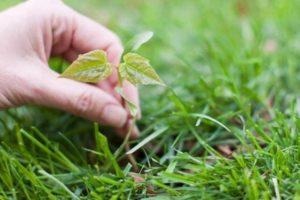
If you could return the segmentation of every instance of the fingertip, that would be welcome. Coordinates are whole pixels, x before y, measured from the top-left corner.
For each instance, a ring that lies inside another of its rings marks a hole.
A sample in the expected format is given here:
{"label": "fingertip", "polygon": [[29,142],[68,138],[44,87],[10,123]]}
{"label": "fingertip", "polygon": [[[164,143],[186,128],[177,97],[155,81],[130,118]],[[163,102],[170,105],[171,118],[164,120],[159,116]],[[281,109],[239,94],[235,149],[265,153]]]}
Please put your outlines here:
{"label": "fingertip", "polygon": [[116,68],[119,65],[121,58],[122,55],[124,50],[122,45],[119,39],[112,39],[111,43],[110,44],[106,50],[109,62],[111,62]]}
{"label": "fingertip", "polygon": [[133,129],[132,128],[131,139],[137,139],[139,137],[140,133],[140,132],[137,126],[135,125]]}
{"label": "fingertip", "polygon": [[137,139],[139,137],[139,133],[140,133],[138,128],[132,119],[128,120],[126,124],[123,126],[125,127],[119,128],[116,130],[117,134],[124,138],[128,135],[126,134],[130,134],[130,137],[128,137],[132,140]]}
{"label": "fingertip", "polygon": [[127,121],[127,113],[121,106],[115,105],[108,105],[104,107],[102,115],[100,121],[112,126],[112,127],[121,128],[125,126]]}

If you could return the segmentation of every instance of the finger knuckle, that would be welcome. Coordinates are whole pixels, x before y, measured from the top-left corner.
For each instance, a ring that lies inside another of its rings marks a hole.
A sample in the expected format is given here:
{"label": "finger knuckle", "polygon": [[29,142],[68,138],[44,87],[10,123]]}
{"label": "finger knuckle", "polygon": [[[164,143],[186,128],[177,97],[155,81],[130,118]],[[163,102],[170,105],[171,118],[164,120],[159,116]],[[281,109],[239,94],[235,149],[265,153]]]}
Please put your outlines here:
{"label": "finger knuckle", "polygon": [[94,100],[95,96],[92,92],[88,91],[87,91],[85,92],[84,92],[78,96],[74,103],[74,108],[75,114],[82,115],[84,115],[88,113],[92,112],[95,106]]}

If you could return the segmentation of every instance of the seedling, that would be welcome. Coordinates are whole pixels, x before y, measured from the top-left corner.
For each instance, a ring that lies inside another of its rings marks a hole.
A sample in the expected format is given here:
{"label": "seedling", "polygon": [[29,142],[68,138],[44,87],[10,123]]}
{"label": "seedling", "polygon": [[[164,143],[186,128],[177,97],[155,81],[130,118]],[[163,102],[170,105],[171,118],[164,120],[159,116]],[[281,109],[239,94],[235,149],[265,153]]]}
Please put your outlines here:
{"label": "seedling", "polygon": [[[160,78],[152,66],[151,67],[150,61],[142,56],[132,52],[137,50],[141,46],[149,40],[150,40],[153,35],[153,32],[148,32],[137,35],[132,41],[128,42],[132,47],[123,57],[123,62],[117,67],[119,83],[115,89],[117,93],[121,96],[127,107],[130,111],[133,121],[137,120],[136,119],[137,111],[137,106],[128,99],[124,93],[122,89],[123,82],[126,80],[136,86],[139,85],[158,85],[165,86],[164,82]],[[95,50],[79,56],[77,60],[76,60],[62,73],[61,77],[67,78],[82,82],[90,83],[94,84],[104,80],[110,76],[113,72],[113,68],[112,64],[108,61],[106,53],[102,50]],[[117,157],[123,148],[126,147],[128,152],[130,150],[128,143],[134,123],[132,123],[132,126],[128,128],[128,132],[125,139],[123,143],[115,153],[115,157]],[[135,166],[134,158],[129,155],[129,160],[133,160],[132,164]]]}
{"label": "seedling", "polygon": [[[117,93],[119,93],[125,102],[130,111],[132,116],[135,118],[137,111],[136,105],[129,101],[123,92],[122,87],[124,80],[126,80],[136,86],[139,85],[160,85],[165,86],[164,82],[160,78],[150,63],[149,60],[140,55],[136,53],[128,52],[123,57],[123,61],[118,67],[118,71],[119,85],[115,88]],[[106,53],[102,50],[95,50],[82,55],[81,55],[62,73],[61,77],[67,78],[82,82],[94,84],[104,80],[110,76],[113,72],[113,68],[112,64],[108,61]],[[150,39],[152,35],[148,31],[147,33],[139,35],[133,45],[133,50],[137,50],[139,47]]]}
{"label": "seedling", "polygon": [[[137,113],[137,106],[127,98],[122,89],[123,84],[125,80],[129,81],[131,83],[136,86],[141,85],[158,85],[165,86],[164,82],[160,78],[152,66],[151,67],[150,61],[142,56],[132,52],[127,52],[123,57],[123,62],[117,67],[119,83],[115,90],[122,98],[124,103],[127,107],[131,113],[133,122],[136,120]],[[67,78],[82,82],[95,84],[108,78],[113,72],[113,68],[112,64],[108,61],[106,53],[102,50],[95,50],[79,56],[77,60],[76,60],[62,73],[61,77]],[[130,51],[135,51],[152,37],[153,33],[151,32],[147,32],[139,35],[130,42],[133,47],[132,47]],[[130,151],[128,141],[131,135],[134,123],[128,128],[128,132],[121,146],[117,150],[114,155],[118,157],[120,153],[125,147],[127,151]],[[135,160],[133,156],[127,153],[128,158],[132,164],[135,170],[135,171],[139,171]]]}

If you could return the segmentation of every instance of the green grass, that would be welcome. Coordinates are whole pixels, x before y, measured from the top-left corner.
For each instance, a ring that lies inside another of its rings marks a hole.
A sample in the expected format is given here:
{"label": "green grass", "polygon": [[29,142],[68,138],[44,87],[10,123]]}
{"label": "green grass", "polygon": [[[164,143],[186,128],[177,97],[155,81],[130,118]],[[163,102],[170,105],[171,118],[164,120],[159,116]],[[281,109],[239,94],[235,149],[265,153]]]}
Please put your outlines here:
{"label": "green grass", "polygon": [[[300,22],[299,17],[300,1],[296,0],[253,1],[217,0],[212,1],[192,0],[188,1],[176,0],[127,1],[65,0],[69,5],[111,28],[126,42],[134,35],[146,30],[152,30],[155,34],[154,39],[142,48],[139,53],[149,58],[162,78],[175,92],[154,87],[140,87],[143,112],[143,119],[137,123],[142,131],[140,139],[131,142],[131,147],[140,145],[134,156],[138,164],[129,162],[124,150],[117,156],[113,155],[123,140],[116,137],[108,127],[100,127],[101,132],[107,135],[107,140],[92,123],[59,111],[31,106],[0,112],[0,199],[167,199],[300,199],[300,101],[299,97],[300,73]],[[0,8],[4,8],[17,2],[5,0],[0,2]],[[273,49],[266,49],[267,43],[275,45]],[[133,175],[136,166],[139,171]]]}

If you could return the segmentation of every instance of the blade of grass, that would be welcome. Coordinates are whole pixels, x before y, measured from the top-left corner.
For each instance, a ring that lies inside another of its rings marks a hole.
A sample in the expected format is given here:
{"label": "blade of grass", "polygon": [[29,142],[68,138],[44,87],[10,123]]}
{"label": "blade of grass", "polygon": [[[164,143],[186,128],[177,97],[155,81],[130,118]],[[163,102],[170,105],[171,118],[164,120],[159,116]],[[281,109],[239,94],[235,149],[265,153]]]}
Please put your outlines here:
{"label": "blade of grass", "polygon": [[127,154],[131,154],[133,153],[148,143],[152,140],[159,136],[159,135],[163,133],[167,130],[168,130],[168,127],[164,127],[160,128],[148,136],[140,142],[129,151],[125,153]]}
{"label": "blade of grass", "polygon": [[68,193],[73,199],[79,200],[80,198],[74,194],[71,190],[69,190],[67,186],[66,186],[60,181],[56,178],[50,174],[43,170],[39,170],[39,173],[45,176],[49,179],[55,183]]}

